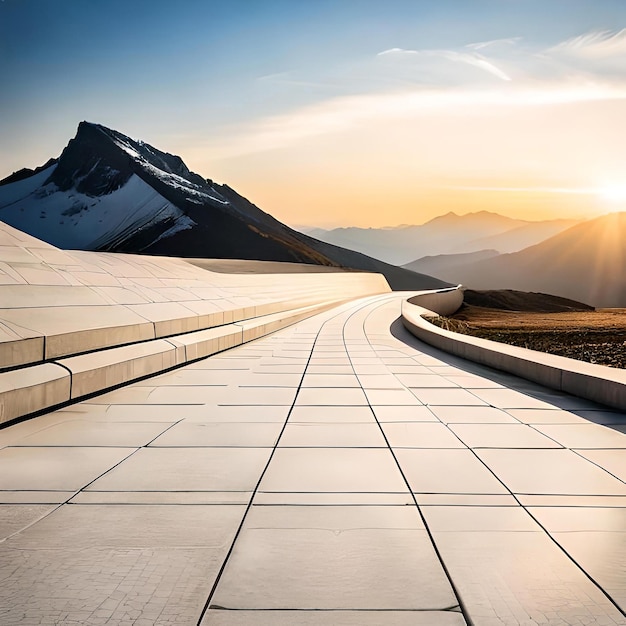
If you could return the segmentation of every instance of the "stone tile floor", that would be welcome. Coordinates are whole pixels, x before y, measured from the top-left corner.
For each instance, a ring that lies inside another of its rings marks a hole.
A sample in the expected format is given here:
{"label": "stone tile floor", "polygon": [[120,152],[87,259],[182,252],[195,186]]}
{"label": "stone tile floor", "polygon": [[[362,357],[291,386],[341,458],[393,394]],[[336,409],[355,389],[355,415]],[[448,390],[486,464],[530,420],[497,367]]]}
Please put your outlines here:
{"label": "stone tile floor", "polygon": [[390,294],[349,303],[252,343],[0,431],[0,624],[159,624],[233,626],[263,625],[458,626],[626,624],[626,416],[444,354],[413,339],[398,323],[401,295]]}

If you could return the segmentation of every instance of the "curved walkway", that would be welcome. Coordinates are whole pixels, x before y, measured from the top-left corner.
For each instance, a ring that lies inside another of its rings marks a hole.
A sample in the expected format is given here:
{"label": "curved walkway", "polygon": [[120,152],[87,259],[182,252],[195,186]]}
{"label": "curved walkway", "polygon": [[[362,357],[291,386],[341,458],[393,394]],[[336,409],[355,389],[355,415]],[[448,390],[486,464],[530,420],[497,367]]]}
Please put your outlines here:
{"label": "curved walkway", "polygon": [[257,341],[0,431],[0,624],[194,624],[230,626],[290,624],[384,625],[625,624],[626,592],[626,416],[445,354],[409,336],[398,321],[403,294],[387,294],[351,302]]}

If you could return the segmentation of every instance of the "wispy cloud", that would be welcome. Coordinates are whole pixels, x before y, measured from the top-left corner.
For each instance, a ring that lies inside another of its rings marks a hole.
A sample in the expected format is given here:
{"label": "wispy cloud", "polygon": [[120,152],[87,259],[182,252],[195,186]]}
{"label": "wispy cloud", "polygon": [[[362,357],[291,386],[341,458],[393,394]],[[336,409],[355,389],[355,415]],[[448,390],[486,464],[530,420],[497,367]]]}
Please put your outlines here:
{"label": "wispy cloud", "polygon": [[564,54],[589,59],[607,59],[613,57],[617,57],[626,56],[626,28],[615,31],[606,30],[600,31],[594,31],[571,38],[554,46],[546,51],[549,53]]}
{"label": "wispy cloud", "polygon": [[342,132],[361,126],[365,128],[391,120],[424,118],[430,115],[441,115],[516,107],[525,107],[608,100],[626,99],[626,84],[622,87],[606,84],[564,85],[537,85],[509,90],[508,84],[502,88],[484,89],[413,89],[393,92],[334,98],[314,105],[307,106],[286,114],[265,118],[251,124],[229,130],[227,143],[220,149],[220,154],[225,158],[261,152],[283,148],[312,137]]}
{"label": "wispy cloud", "polygon": [[[478,68],[506,81],[512,80],[507,74],[484,57],[478,53],[464,52],[453,50],[410,50],[398,48],[393,48],[381,52],[376,56],[400,56],[404,55],[424,57],[442,58],[452,62],[466,64]],[[489,41],[481,45],[489,45]]]}
{"label": "wispy cloud", "polygon": [[443,50],[441,51],[426,51],[425,54],[432,56],[440,56],[454,62],[464,63],[481,69],[505,81],[510,81],[511,79],[506,73],[482,56],[477,54],[462,53],[454,51]]}
{"label": "wispy cloud", "polygon": [[504,45],[514,45],[522,41],[522,37],[512,37],[508,38],[503,38],[480,42],[470,43],[464,47],[476,50],[480,50],[489,47]]}
{"label": "wispy cloud", "polygon": [[414,50],[409,50],[395,47],[390,49],[385,50],[378,53],[377,56],[381,56],[399,54],[418,54],[418,51]]}

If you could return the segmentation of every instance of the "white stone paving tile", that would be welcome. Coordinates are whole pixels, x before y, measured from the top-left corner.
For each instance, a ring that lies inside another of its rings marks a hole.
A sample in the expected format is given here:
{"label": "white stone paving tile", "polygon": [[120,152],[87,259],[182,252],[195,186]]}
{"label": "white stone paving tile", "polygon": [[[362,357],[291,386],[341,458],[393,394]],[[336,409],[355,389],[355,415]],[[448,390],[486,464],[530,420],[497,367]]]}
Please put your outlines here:
{"label": "white stone paving tile", "polygon": [[409,405],[418,405],[422,404],[421,401],[412,394],[406,389],[366,389],[365,391],[368,401],[372,406],[387,405],[400,405],[404,406]]}
{"label": "white stone paving tile", "polygon": [[520,506],[509,507],[495,506],[488,507],[484,506],[430,506],[423,509],[424,515],[429,526],[434,532],[458,532],[462,531],[469,532],[475,531],[512,532],[536,532],[541,529],[526,510]]}
{"label": "white stone paving tile", "polygon": [[284,492],[365,492],[374,493],[378,492],[399,493],[408,491],[406,486],[390,452],[388,449],[328,448],[278,448],[259,487],[259,491]]}
{"label": "white stone paving tile", "polygon": [[555,408],[551,409],[507,409],[506,413],[523,423],[528,424],[584,424],[589,422],[585,419],[573,413]]}
{"label": "white stone paving tile", "polygon": [[291,422],[287,425],[280,441],[280,447],[298,447],[302,448],[315,447],[371,448],[369,447],[384,448],[388,447],[376,423],[295,423]]}
{"label": "white stone paving tile", "polygon": [[0,490],[47,490],[74,491],[82,488],[131,454],[133,450],[128,448],[100,447],[16,447],[0,449]]}
{"label": "white stone paving tile", "polygon": [[257,406],[266,405],[291,406],[295,397],[297,389],[290,387],[269,387],[265,388],[251,387],[239,387],[237,388],[229,388],[223,392],[220,396],[216,395],[215,399],[219,405],[253,405]]}
{"label": "white stone paving tile", "polygon": [[471,389],[504,388],[501,384],[486,378],[481,377],[468,374],[463,374],[461,375],[449,375],[445,376],[446,379],[462,388]]}
{"label": "white stone paving tile", "polygon": [[397,379],[407,387],[422,388],[455,388],[461,386],[452,381],[450,377],[445,377],[433,374],[421,374],[413,373],[411,374],[397,374]]}
{"label": "white stone paving tile", "polygon": [[0,504],[7,504],[32,505],[44,504],[53,505],[51,504],[60,505],[66,503],[76,494],[76,490],[67,491],[63,490],[51,490],[33,489],[31,490],[10,490],[4,491],[0,490]]}
{"label": "white stone paving tile", "polygon": [[613,427],[594,424],[565,424],[561,425],[535,425],[536,429],[567,447],[576,449],[613,448],[626,449],[626,426],[622,427],[621,426]]}
{"label": "white stone paving tile", "polygon": [[412,390],[414,395],[424,404],[430,406],[473,406],[488,405],[486,401],[467,391],[459,388],[445,389],[433,389],[421,388]]}
{"label": "white stone paving tile", "polygon": [[348,375],[353,374],[353,368],[349,365],[315,365],[313,364],[308,366],[306,370],[307,374],[314,375]]}
{"label": "white stone paving tile", "polygon": [[249,374],[249,370],[206,370],[181,368],[137,383],[138,386],[207,386],[215,386],[238,385],[245,381]]}
{"label": "white stone paving tile", "polygon": [[55,507],[48,505],[22,504],[2,504],[0,507],[0,541],[4,540],[11,535],[22,530],[43,517],[50,512],[54,510]]}
{"label": "white stone paving tile", "polygon": [[247,518],[213,599],[215,606],[242,609],[422,609],[439,610],[455,606],[457,602],[416,511],[406,507],[367,507],[254,507]]}
{"label": "white stone paving tile", "polygon": [[338,388],[302,388],[299,392],[296,401],[296,406],[334,406],[338,405],[355,406],[368,406],[367,399],[362,389],[358,388]]}
{"label": "white stone paving tile", "polygon": [[371,408],[376,416],[376,419],[380,422],[439,422],[438,418],[429,407],[418,405],[405,406],[395,405],[397,406],[390,405],[388,406],[375,406]]}
{"label": "white stone paving tile", "polygon": [[[77,413],[78,417],[97,420],[105,419],[107,423],[134,422],[164,422],[171,424],[184,419],[192,419],[206,414],[209,408],[201,404],[166,404],[162,405],[154,404],[139,405],[135,404],[89,405],[83,403],[73,406],[73,408],[90,408],[85,414]],[[94,409],[105,409],[102,414],[96,413]]]}
{"label": "white stone paving tile", "polygon": [[294,406],[288,419],[290,424],[297,423],[355,423],[374,424],[375,422],[371,409],[367,406],[342,406]]}
{"label": "white stone paving tile", "polygon": [[145,421],[135,422],[119,422],[112,428],[110,422],[106,421],[82,420],[68,420],[44,429],[22,439],[15,446],[30,446],[99,447],[125,447],[136,448],[146,445],[170,427],[175,422],[149,422]]}
{"label": "white stone paving tile", "polygon": [[498,476],[512,492],[526,494],[591,495],[626,495],[626,485],[598,467],[569,450],[563,449],[480,449],[475,452]]}
{"label": "white stone paving tile", "polygon": [[451,430],[441,423],[429,422],[390,422],[383,424],[383,429],[391,447],[394,448],[464,448],[466,447]]}
{"label": "white stone paving tile", "polygon": [[[142,448],[125,461],[87,487],[91,491],[249,491],[253,489],[270,455],[269,448]],[[236,472],[232,471],[233,467],[237,468]]]}
{"label": "white stone paving tile", "polygon": [[355,373],[360,377],[362,376],[377,375],[388,375],[391,370],[381,363],[371,364],[362,364],[354,363],[353,365]]}
{"label": "white stone paving tile", "polygon": [[[149,404],[178,404],[182,399],[191,404],[218,404],[229,398],[230,392],[228,386],[173,386],[156,387],[156,388],[144,387],[149,390],[145,398],[138,402]],[[143,389],[139,387],[136,389]]]}
{"label": "white stone paving tile", "polygon": [[404,389],[404,387],[397,377],[391,374],[365,374],[359,373],[358,378],[360,385],[365,389]]}
{"label": "white stone paving tile", "polygon": [[240,387],[289,387],[296,388],[300,385],[302,378],[302,373],[280,372],[274,372],[264,369],[249,373],[242,377],[236,384]]}
{"label": "white stone paving tile", "polygon": [[448,428],[455,433],[464,444],[471,448],[561,448],[560,444],[538,432],[528,425],[522,424],[450,424]]}
{"label": "white stone paving tile", "polygon": [[307,372],[302,381],[302,387],[305,388],[309,387],[320,388],[332,388],[336,387],[345,388],[351,388],[360,387],[359,380],[352,374],[345,375],[343,374],[311,374]]}
{"label": "white stone paving tile", "polygon": [[210,406],[210,405],[198,407],[199,410],[191,416],[186,417],[186,422],[198,422],[202,423],[213,422],[236,422],[279,423],[283,425],[291,408],[289,405],[280,406],[276,405],[266,405],[262,406],[250,405],[232,405]]}
{"label": "white stone paving tile", "polygon": [[[413,492],[418,493],[459,493],[482,494],[498,494],[509,493],[506,489],[469,449],[397,449],[395,453]],[[418,505],[420,500],[418,496]]]}
{"label": "white stone paving tile", "polygon": [[65,506],[23,532],[0,545],[0,574],[5,582],[0,589],[0,621],[5,624],[39,623],[97,623],[98,618],[110,623],[191,624],[198,619],[206,598],[206,589],[216,577],[246,507],[231,506]]}
{"label": "white stone paving tile", "polygon": [[556,405],[517,391],[509,389],[476,389],[472,392],[487,403],[495,407],[505,409],[525,409],[523,408],[534,409],[557,408]]}
{"label": "white stone paving tile", "polygon": [[424,514],[469,615],[475,624],[550,624],[624,624],[623,616],[603,594],[536,524],[536,531],[532,531],[532,522],[525,520],[522,513],[513,508],[480,508],[473,512],[455,507],[424,507]]}
{"label": "white stone paving tile", "polygon": [[612,450],[604,450],[582,450],[576,451],[579,455],[600,466],[621,480],[626,482],[626,450],[622,449]]}
{"label": "white stone paving tile", "polygon": [[184,421],[175,425],[150,443],[150,447],[253,447],[273,447],[277,441],[283,426],[281,422],[269,423],[247,422],[194,422]]}
{"label": "white stone paving tile", "polygon": [[414,363],[407,363],[409,364],[397,365],[392,365],[386,366],[387,370],[395,374],[404,374],[411,375],[415,374],[426,375],[433,374],[433,371],[429,368],[425,366],[418,365]]}
{"label": "white stone paving tile", "polygon": [[504,423],[513,424],[519,424],[518,420],[507,412],[493,407],[483,406],[430,406],[429,409],[433,414],[443,422],[447,424],[461,424],[465,423],[472,424]]}

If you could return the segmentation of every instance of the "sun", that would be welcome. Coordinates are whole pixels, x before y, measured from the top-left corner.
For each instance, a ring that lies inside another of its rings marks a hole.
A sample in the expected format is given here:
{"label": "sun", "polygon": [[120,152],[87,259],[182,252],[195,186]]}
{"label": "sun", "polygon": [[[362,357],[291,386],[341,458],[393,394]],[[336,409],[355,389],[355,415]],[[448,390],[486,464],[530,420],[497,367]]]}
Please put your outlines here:
{"label": "sun", "polygon": [[597,192],[599,197],[603,199],[603,200],[612,204],[625,205],[626,207],[626,184],[611,184],[599,188]]}

